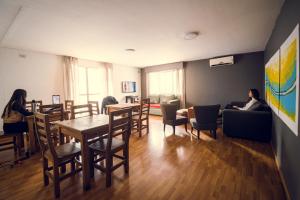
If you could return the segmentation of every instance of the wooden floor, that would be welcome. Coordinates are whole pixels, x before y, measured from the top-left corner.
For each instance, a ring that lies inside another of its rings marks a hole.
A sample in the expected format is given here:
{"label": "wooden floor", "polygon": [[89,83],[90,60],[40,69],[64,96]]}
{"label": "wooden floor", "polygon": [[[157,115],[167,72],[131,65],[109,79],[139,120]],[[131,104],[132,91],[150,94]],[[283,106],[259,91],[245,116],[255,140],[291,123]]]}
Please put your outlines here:
{"label": "wooden floor", "polygon": [[[116,170],[113,177],[113,185],[110,189],[105,188],[105,176],[97,171],[91,190],[84,192],[82,188],[82,177],[81,173],[61,183],[61,199],[131,199],[138,200],[153,199],[157,200],[162,199],[198,199],[202,200],[219,199],[233,200],[235,199],[246,200],[250,199],[279,200],[285,199],[284,192],[275,163],[270,145],[261,143],[229,138],[223,135],[221,129],[218,130],[218,139],[214,140],[206,133],[201,134],[201,141],[191,140],[190,136],[186,135],[183,127],[177,127],[176,135],[172,135],[172,128],[168,126],[164,135],[161,120],[157,117],[152,117],[150,121],[150,134],[139,138],[135,135],[131,136],[130,147],[130,172],[128,176],[124,175],[122,167]],[[11,169],[7,167],[0,169],[0,199],[35,199],[53,199],[53,186],[51,181],[50,186],[44,187],[42,177],[40,155],[35,155],[29,159]]]}

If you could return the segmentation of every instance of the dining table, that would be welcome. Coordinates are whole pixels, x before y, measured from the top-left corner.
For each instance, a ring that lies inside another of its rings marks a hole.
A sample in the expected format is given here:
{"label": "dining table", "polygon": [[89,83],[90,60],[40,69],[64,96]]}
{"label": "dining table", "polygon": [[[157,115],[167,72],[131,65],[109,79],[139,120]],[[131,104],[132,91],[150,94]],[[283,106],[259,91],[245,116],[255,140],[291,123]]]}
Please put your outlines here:
{"label": "dining table", "polygon": [[130,108],[137,109],[141,106],[140,105],[139,103],[122,103],[120,104],[114,104],[108,105],[106,106],[108,110],[108,113],[122,109],[126,108]]}
{"label": "dining table", "polygon": [[81,146],[82,167],[83,179],[83,189],[86,190],[90,189],[90,181],[91,183],[89,160],[89,145],[88,141],[98,136],[104,135],[108,132],[109,124],[109,115],[98,114],[100,115],[95,115],[68,120],[60,121],[53,122],[57,128],[60,136],[60,144],[64,144],[64,136],[68,136],[73,137],[79,141]]}

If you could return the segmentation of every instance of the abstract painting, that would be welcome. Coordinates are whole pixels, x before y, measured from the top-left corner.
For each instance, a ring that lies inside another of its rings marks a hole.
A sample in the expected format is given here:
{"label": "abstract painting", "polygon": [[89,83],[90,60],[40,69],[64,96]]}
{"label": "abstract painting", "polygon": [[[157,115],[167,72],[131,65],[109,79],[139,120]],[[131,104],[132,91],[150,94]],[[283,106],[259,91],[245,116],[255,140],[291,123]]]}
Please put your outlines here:
{"label": "abstract painting", "polygon": [[280,48],[280,80],[279,87],[280,85],[279,110],[279,116],[297,136],[298,134],[298,125],[299,91],[299,25],[298,25],[282,45]]}
{"label": "abstract painting", "polygon": [[280,70],[279,51],[277,51],[272,57],[266,65],[265,68],[265,94],[266,100],[269,105],[276,114],[278,114],[279,108],[279,101],[280,95],[279,97],[280,90],[279,92],[280,86],[279,88],[280,74]]}

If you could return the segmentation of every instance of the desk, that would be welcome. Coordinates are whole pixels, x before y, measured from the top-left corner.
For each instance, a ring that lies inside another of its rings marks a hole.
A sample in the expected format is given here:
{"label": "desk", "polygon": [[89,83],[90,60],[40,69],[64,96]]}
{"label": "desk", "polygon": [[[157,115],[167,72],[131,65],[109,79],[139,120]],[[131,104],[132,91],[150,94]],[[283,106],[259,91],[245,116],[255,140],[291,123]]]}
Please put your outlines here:
{"label": "desk", "polygon": [[114,104],[105,106],[108,108],[108,113],[110,113],[110,112],[126,108],[130,108],[137,109],[140,107],[140,104],[136,103],[126,103],[122,104]]}
{"label": "desk", "polygon": [[105,134],[108,132],[109,122],[109,116],[101,114],[100,115],[96,115],[85,117],[68,120],[62,121],[57,121],[53,123],[57,126],[60,136],[60,142],[63,143],[63,135],[73,137],[79,140],[81,145],[82,164],[83,182],[83,189],[86,190],[90,189],[90,181],[91,177],[90,177],[89,154],[89,147],[88,140],[100,135],[101,134]]}

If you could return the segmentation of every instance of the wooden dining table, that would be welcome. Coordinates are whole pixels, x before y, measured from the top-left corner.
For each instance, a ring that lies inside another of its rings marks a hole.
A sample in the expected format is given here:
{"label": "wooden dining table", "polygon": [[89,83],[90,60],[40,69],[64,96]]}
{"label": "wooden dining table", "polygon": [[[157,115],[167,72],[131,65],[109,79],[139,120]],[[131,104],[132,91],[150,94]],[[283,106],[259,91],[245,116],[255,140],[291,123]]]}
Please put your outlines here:
{"label": "wooden dining table", "polygon": [[100,115],[96,115],[68,120],[54,122],[54,123],[58,129],[60,136],[60,143],[63,144],[64,140],[63,136],[70,136],[80,141],[81,147],[82,164],[83,182],[83,189],[86,190],[90,189],[90,181],[91,177],[90,177],[89,154],[89,147],[88,140],[100,135],[106,134],[108,132],[109,122],[109,116],[101,114]]}
{"label": "wooden dining table", "polygon": [[131,108],[136,109],[140,107],[140,104],[138,103],[124,103],[120,104],[113,104],[105,106],[108,108],[108,113],[118,110],[126,108]]}

